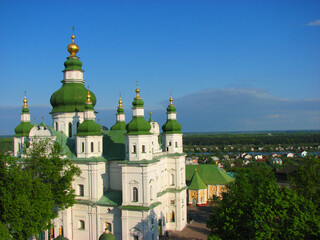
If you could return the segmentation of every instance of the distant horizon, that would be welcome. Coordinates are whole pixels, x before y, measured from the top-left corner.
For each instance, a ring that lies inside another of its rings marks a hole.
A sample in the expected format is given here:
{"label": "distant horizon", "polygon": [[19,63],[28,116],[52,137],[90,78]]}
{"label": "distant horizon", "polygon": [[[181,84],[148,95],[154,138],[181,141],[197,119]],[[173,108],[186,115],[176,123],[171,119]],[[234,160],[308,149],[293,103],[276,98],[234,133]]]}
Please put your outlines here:
{"label": "distant horizon", "polygon": [[[208,132],[183,132],[184,136],[185,135],[201,134],[205,135],[218,133],[216,134],[228,134],[245,133],[265,133],[282,132],[320,132],[320,129],[312,129],[310,130],[270,130],[252,131],[233,131],[227,132],[223,131],[219,132],[220,131]],[[11,137],[15,136],[13,135],[0,135],[0,138]]]}

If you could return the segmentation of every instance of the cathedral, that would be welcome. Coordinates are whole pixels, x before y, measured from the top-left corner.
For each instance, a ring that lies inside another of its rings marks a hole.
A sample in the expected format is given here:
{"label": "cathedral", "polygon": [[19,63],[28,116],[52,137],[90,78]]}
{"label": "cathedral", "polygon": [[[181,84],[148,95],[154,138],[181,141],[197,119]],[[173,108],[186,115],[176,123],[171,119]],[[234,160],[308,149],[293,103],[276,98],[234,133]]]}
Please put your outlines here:
{"label": "cathedral", "polygon": [[157,239],[168,230],[181,230],[186,226],[187,217],[185,155],[183,149],[181,126],[176,119],[177,113],[171,95],[167,109],[167,121],[162,127],[162,134],[158,123],[152,119],[151,112],[148,122],[145,118],[144,102],[140,96],[140,91],[137,84],[132,105],[132,118],[127,124],[121,98],[118,101],[115,124],[109,130],[103,129],[101,125],[96,122],[96,112],[94,108],[97,100],[95,94],[87,89],[84,84],[82,64],[77,55],[79,48],[75,41],[76,36],[72,35],[72,42],[68,45],[67,49],[70,54],[64,64],[62,87],[53,93],[50,100],[52,107],[51,114],[53,122],[51,127],[43,123],[38,124],[30,124],[30,115],[26,95],[22,106],[21,123],[15,128],[14,143],[14,156],[23,157],[23,150],[30,145],[30,141],[37,139],[48,139],[52,142],[56,141],[61,145],[63,157],[70,159],[83,172],[72,183],[76,193],[76,204],[69,208],[59,212],[59,216],[53,222],[53,228],[39,236],[39,239],[99,240],[108,239]]}

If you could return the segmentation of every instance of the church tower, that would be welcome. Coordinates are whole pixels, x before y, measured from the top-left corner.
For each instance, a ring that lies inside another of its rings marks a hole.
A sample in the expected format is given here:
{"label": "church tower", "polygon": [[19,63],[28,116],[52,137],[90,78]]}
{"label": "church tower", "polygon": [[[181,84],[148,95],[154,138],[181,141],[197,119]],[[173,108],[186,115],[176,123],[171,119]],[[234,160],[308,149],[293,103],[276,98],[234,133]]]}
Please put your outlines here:
{"label": "church tower", "polygon": [[[57,131],[61,131],[69,137],[73,137],[77,132],[78,127],[84,119],[84,112],[87,90],[84,85],[85,81],[84,82],[83,76],[82,63],[76,55],[79,50],[78,45],[74,43],[75,36],[71,35],[72,41],[68,46],[67,49],[70,54],[64,64],[65,68],[63,71],[64,77],[62,81],[62,87],[57,91],[53,93],[51,97],[50,102],[53,107],[51,113],[53,120],[53,128]],[[94,94],[90,91],[92,106],[95,106],[96,102],[96,98]]]}
{"label": "church tower", "polygon": [[30,130],[34,127],[33,126],[30,122],[30,118],[29,107],[28,109],[26,94],[24,97],[22,110],[21,117],[21,123],[14,129],[15,133],[14,138],[14,156],[21,156],[21,151],[24,145],[25,141],[25,140],[29,135]]}
{"label": "church tower", "polygon": [[116,116],[116,122],[111,128],[111,130],[126,130],[125,116],[124,111],[122,104],[122,101],[121,96],[118,102],[119,103]]}
{"label": "church tower", "polygon": [[182,134],[181,130],[182,128],[180,124],[178,123],[176,119],[177,119],[176,115],[177,115],[175,106],[173,104],[173,99],[171,95],[169,99],[170,103],[167,108],[167,119],[166,123],[162,126],[163,133],[162,138],[162,146],[164,151],[171,153],[182,153],[183,151],[183,147]]}
{"label": "church tower", "polygon": [[126,138],[126,157],[129,161],[152,160],[152,150],[150,145],[151,135],[150,131],[151,127],[149,123],[145,120],[144,115],[144,103],[142,99],[139,95],[140,91],[137,85],[136,92],[136,96],[132,103],[133,115],[132,120],[128,123],[126,127],[127,131]]}
{"label": "church tower", "polygon": [[90,91],[89,93],[89,89],[87,95],[87,100],[85,104],[84,115],[84,121],[80,124],[78,128],[78,132],[76,135],[76,147],[77,157],[80,158],[101,157],[103,149],[102,142],[103,137],[101,131],[101,126],[95,122],[95,114],[94,109],[92,105]]}

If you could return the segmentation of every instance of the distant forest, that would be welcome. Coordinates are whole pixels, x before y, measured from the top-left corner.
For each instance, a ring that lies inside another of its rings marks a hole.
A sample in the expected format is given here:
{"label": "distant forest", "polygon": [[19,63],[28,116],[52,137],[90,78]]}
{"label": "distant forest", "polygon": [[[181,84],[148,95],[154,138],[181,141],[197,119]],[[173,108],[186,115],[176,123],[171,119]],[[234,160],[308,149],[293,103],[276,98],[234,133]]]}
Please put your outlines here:
{"label": "distant forest", "polygon": [[197,145],[206,146],[215,145],[215,146],[238,145],[253,145],[257,146],[282,144],[283,145],[300,145],[304,144],[315,145],[320,145],[320,131],[290,131],[288,132],[270,132],[248,133],[201,133],[187,134],[183,136],[184,145],[187,146]]}

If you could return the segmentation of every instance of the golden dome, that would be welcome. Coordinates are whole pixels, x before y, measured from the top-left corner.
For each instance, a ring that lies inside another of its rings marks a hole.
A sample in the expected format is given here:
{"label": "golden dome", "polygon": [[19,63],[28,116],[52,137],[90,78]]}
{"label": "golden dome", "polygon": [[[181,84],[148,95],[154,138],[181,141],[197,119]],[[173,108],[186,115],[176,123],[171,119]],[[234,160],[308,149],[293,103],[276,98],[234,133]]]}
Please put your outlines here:
{"label": "golden dome", "polygon": [[76,56],[76,54],[79,50],[79,46],[78,45],[74,43],[75,36],[73,35],[71,36],[72,40],[72,43],[69,44],[67,48],[67,49],[70,54],[69,58],[70,57]]}

